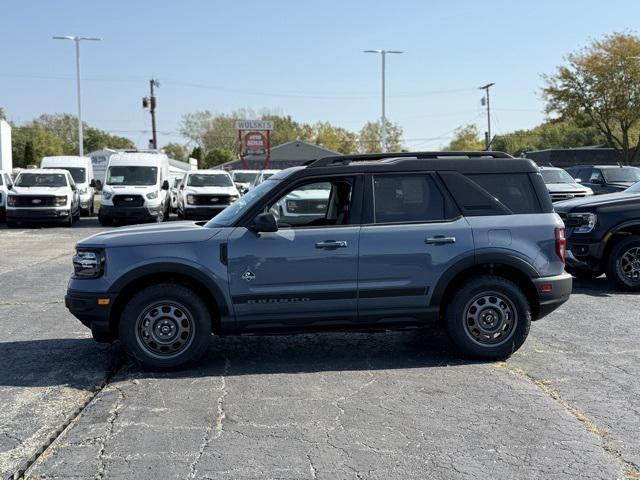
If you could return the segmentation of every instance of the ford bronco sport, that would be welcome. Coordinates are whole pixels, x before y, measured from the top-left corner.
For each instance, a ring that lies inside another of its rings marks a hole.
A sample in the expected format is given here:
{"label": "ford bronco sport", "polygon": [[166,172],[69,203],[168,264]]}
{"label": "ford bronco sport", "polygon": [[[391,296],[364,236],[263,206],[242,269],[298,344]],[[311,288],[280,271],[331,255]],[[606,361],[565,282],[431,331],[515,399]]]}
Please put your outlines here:
{"label": "ford bronco sport", "polygon": [[[463,355],[485,359],[505,358],[518,349],[527,337],[531,321],[544,317],[568,299],[572,284],[571,276],[564,272],[564,228],[534,162],[497,152],[428,152],[328,157],[278,173],[251,190],[207,223],[181,222],[124,228],[100,233],[79,242],[73,261],[74,269],[65,300],[69,310],[89,328],[97,341],[120,340],[128,353],[148,369],[168,369],[192,364],[206,352],[211,334],[277,333],[343,329],[370,331],[437,325],[445,326],[452,341]],[[325,194],[324,215],[305,216],[274,212],[282,200],[316,184]]]}

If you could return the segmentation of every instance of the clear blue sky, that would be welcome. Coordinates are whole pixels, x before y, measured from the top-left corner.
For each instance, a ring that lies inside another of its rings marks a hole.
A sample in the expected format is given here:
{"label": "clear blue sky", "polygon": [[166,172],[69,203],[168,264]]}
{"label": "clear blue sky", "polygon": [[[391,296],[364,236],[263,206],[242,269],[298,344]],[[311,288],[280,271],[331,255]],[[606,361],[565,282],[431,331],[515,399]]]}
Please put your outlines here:
{"label": "clear blue sky", "polygon": [[494,132],[498,134],[535,125],[544,119],[540,96],[541,74],[551,72],[564,55],[607,33],[635,30],[640,18],[640,2],[634,0],[442,1],[243,1],[121,1],[24,0],[4,3],[0,19],[0,103],[11,120],[22,123],[44,112],[76,112],[73,42],[53,41],[51,35],[72,34],[103,37],[103,41],[82,44],[83,113],[90,124],[131,138],[142,148],[149,137],[150,118],[140,105],[151,75],[160,79],[157,116],[161,144],[184,140],[175,133],[182,114],[200,109],[223,113],[247,106],[257,111],[267,108],[305,122],[324,120],[357,131],[366,121],[380,118],[380,65],[378,56],[362,54],[362,49],[400,49],[406,54],[389,57],[387,75],[387,116],[403,125],[407,148],[432,149],[445,145],[455,127],[474,121],[485,131],[478,86],[493,81]]}

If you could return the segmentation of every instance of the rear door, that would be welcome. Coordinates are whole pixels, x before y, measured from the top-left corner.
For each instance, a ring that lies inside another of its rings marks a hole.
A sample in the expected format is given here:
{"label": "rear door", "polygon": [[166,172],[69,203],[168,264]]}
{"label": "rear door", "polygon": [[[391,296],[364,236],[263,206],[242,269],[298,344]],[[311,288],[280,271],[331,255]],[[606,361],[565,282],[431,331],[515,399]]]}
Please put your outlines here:
{"label": "rear door", "polygon": [[473,238],[469,224],[460,214],[438,179],[430,173],[407,173],[389,173],[372,175],[366,180],[365,204],[371,207],[365,214],[367,219],[361,230],[358,275],[359,296],[358,300],[359,322],[366,324],[425,321],[436,319],[437,308],[428,308],[431,295],[439,279],[450,266],[463,258],[473,256]]}

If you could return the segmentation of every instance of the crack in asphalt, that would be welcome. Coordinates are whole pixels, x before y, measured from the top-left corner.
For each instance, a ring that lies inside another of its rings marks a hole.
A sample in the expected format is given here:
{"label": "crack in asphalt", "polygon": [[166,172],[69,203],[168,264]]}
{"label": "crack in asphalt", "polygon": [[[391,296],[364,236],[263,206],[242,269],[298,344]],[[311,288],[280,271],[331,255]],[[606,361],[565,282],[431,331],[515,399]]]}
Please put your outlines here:
{"label": "crack in asphalt", "polygon": [[105,452],[107,443],[113,436],[115,427],[115,423],[118,418],[120,410],[122,409],[124,401],[126,397],[122,388],[114,384],[113,387],[118,393],[118,397],[113,408],[109,413],[108,422],[109,426],[108,430],[100,442],[100,446],[98,454],[98,460],[100,464],[95,479],[101,479],[105,478],[106,465],[105,456]]}

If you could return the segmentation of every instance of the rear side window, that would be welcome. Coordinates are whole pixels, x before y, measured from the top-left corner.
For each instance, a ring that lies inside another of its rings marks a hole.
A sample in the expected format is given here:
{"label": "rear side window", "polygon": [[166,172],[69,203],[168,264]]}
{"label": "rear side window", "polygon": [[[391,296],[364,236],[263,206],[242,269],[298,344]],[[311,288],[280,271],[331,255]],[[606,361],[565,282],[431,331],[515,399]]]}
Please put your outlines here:
{"label": "rear side window", "polygon": [[374,201],[374,223],[398,223],[440,221],[447,219],[447,208],[445,199],[431,176],[418,174],[400,175],[375,175],[373,179]]}
{"label": "rear side window", "polygon": [[507,174],[478,174],[468,175],[468,177],[497,199],[515,214],[541,213],[541,208],[537,196],[528,174],[524,173],[509,173]]}

